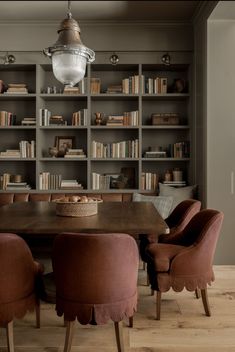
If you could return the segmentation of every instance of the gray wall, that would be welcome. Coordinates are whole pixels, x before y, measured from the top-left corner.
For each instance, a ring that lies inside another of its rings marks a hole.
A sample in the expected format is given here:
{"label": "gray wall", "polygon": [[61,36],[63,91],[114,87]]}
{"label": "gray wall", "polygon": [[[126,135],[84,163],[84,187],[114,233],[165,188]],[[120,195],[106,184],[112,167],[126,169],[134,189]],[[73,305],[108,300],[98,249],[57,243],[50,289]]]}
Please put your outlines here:
{"label": "gray wall", "polygon": [[[193,34],[192,26],[187,25],[173,24],[166,25],[164,24],[126,24],[120,23],[99,25],[93,24],[85,24],[80,23],[81,31],[81,38],[85,45],[97,51],[118,51],[122,50],[127,51],[152,51],[159,50],[182,51],[193,50]],[[48,46],[52,45],[57,39],[57,29],[59,24],[11,24],[9,25],[0,23],[0,35],[1,51],[9,50],[10,51],[39,51]]]}
{"label": "gray wall", "polygon": [[234,253],[235,241],[235,191],[234,187],[235,169],[235,68],[234,70],[235,56],[235,20],[212,20],[208,22],[208,52],[207,67],[208,67],[207,110],[207,206],[219,209],[223,211],[225,215],[223,227],[216,255],[216,262],[220,264],[235,264],[235,257]]}

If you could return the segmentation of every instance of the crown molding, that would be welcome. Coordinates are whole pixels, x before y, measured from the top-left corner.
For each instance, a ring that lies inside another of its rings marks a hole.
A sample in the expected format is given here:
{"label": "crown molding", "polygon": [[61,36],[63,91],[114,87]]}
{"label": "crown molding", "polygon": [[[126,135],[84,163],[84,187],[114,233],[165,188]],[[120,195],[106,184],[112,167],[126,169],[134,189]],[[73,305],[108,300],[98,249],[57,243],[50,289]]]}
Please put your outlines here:
{"label": "crown molding", "polygon": [[[154,27],[163,27],[188,26],[192,26],[192,21],[141,21],[137,20],[129,21],[131,20],[126,21],[108,20],[97,21],[91,20],[78,20],[79,24],[79,25],[90,26],[124,26],[122,25],[129,26],[137,26]],[[51,21],[47,20],[37,20],[32,20],[22,21],[24,20],[11,21],[1,20],[0,22],[0,26],[11,25],[33,26],[38,25],[45,25],[54,27],[55,26],[59,26],[61,20],[55,21],[56,20]]]}

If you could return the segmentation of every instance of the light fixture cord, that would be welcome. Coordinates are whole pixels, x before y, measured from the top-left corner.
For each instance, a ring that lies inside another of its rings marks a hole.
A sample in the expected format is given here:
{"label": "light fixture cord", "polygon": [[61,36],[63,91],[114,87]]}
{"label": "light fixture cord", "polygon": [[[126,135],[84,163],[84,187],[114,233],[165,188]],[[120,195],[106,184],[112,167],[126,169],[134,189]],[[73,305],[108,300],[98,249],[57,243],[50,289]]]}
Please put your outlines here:
{"label": "light fixture cord", "polygon": [[68,14],[67,12],[68,18],[72,18],[71,7],[71,2],[72,1],[68,0]]}

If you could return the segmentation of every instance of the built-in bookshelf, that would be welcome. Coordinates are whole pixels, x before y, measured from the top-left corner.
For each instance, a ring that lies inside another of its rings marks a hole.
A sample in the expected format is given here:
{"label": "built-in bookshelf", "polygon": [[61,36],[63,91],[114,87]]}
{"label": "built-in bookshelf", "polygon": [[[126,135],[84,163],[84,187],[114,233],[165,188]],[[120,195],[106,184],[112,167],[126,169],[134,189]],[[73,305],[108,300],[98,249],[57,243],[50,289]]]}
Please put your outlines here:
{"label": "built-in bookshelf", "polygon": [[[158,64],[122,64],[114,66],[110,64],[88,64],[86,76],[74,89],[65,89],[55,78],[50,64],[16,64],[0,66],[0,78],[8,88],[0,94],[0,158],[1,192],[14,191],[22,192],[26,189],[32,192],[95,192],[129,192],[140,191],[151,192],[155,191],[158,181],[163,181],[165,172],[177,168],[182,170],[184,184],[191,184],[193,164],[191,158],[193,152],[192,129],[193,122],[192,111],[190,63],[165,66]],[[21,175],[22,187],[12,184],[13,175]],[[10,182],[10,189],[5,185]],[[159,124],[160,118],[164,123]]]}

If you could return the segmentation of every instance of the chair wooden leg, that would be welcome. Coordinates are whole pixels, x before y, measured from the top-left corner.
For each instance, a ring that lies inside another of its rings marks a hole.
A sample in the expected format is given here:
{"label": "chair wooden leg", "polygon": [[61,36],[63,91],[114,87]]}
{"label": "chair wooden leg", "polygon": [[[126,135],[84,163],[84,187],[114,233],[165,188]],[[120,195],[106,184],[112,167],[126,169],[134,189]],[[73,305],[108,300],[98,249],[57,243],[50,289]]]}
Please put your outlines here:
{"label": "chair wooden leg", "polygon": [[129,327],[132,328],[133,328],[133,316],[129,317]]}
{"label": "chair wooden leg", "polygon": [[8,352],[14,352],[14,348],[13,333],[13,320],[7,324],[6,328],[7,336],[7,340]]}
{"label": "chair wooden leg", "polygon": [[72,343],[74,327],[75,321],[67,321],[66,324],[67,328],[66,329],[66,335],[65,339],[64,352],[70,352]]}
{"label": "chair wooden leg", "polygon": [[147,272],[147,278],[146,285],[149,286],[150,285],[149,276]]}
{"label": "chair wooden leg", "polygon": [[36,318],[36,328],[40,328],[40,301],[39,298],[36,302],[35,308]]}
{"label": "chair wooden leg", "polygon": [[211,314],[208,298],[207,289],[201,289],[201,293],[202,299],[203,304],[206,316],[211,316]]}
{"label": "chair wooden leg", "polygon": [[159,320],[160,320],[161,306],[161,292],[159,291],[157,291],[156,298],[156,319]]}
{"label": "chair wooden leg", "polygon": [[154,291],[155,290],[151,289],[151,296],[154,296]]}
{"label": "chair wooden leg", "polygon": [[196,288],[195,293],[197,299],[201,298],[201,293],[200,289]]}
{"label": "chair wooden leg", "polygon": [[123,335],[123,328],[122,321],[120,322],[114,322],[115,328],[116,341],[117,345],[118,352],[124,352],[124,348]]}

